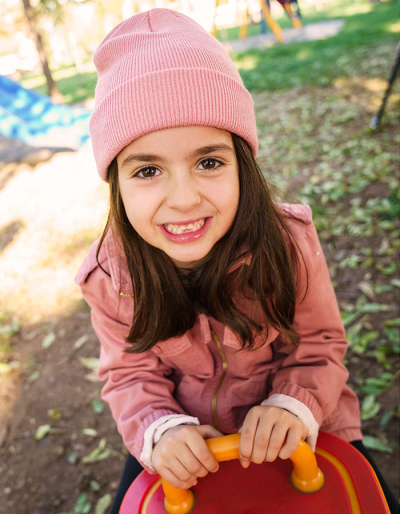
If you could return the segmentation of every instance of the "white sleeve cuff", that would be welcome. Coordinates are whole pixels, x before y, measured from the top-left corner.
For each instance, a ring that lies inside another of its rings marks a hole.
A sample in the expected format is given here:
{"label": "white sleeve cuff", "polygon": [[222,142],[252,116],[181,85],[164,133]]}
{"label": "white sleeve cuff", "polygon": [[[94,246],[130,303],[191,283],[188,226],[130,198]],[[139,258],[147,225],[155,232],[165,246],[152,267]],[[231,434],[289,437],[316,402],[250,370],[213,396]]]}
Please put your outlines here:
{"label": "white sleeve cuff", "polygon": [[151,458],[153,447],[158,442],[165,431],[175,426],[183,424],[200,425],[198,418],[182,414],[173,414],[160,417],[160,418],[152,423],[146,430],[144,434],[144,443],[140,458],[141,462],[153,471],[155,471]]}
{"label": "white sleeve cuff", "polygon": [[283,394],[273,394],[271,397],[261,403],[263,405],[279,407],[288,411],[295,415],[305,424],[308,429],[308,434],[306,441],[314,452],[318,435],[319,426],[310,409],[305,404],[294,398]]}

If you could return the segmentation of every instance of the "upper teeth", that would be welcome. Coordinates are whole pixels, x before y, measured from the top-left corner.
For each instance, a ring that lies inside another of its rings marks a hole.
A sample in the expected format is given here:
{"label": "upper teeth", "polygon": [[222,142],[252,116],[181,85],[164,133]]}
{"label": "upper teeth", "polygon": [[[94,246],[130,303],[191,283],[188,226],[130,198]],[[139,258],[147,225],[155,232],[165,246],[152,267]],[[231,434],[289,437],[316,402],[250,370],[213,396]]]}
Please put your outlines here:
{"label": "upper teeth", "polygon": [[166,224],[165,227],[167,231],[172,233],[175,234],[181,234],[186,232],[190,232],[199,230],[205,223],[205,219],[200,219],[195,222],[184,225]]}

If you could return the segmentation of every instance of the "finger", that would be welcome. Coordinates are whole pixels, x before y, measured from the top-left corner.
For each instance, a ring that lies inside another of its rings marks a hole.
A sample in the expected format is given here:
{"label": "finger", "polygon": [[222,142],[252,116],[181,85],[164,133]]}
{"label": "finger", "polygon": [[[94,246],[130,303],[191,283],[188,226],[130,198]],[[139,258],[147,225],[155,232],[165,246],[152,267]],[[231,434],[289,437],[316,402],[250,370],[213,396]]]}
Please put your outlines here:
{"label": "finger", "polygon": [[244,421],[241,432],[241,436],[239,449],[239,453],[242,466],[245,465],[244,467],[248,467],[253,450],[254,442],[254,438],[257,428],[259,421],[259,416],[255,412],[257,411],[250,410]]}
{"label": "finger", "polygon": [[298,427],[293,427],[288,430],[286,439],[278,454],[281,459],[287,459],[291,457],[296,450],[301,440],[302,430],[300,426]]}
{"label": "finger", "polygon": [[[195,477],[203,477],[207,475],[209,470],[205,467],[203,462],[202,457],[203,456],[201,451],[196,455],[190,447],[190,441],[187,441],[189,445],[184,447],[177,457],[187,471]],[[202,444],[207,448],[203,440],[201,439]]]}
{"label": "finger", "polygon": [[[210,472],[217,472],[219,468],[219,464],[218,463],[206,444],[200,444],[197,451],[194,452],[196,456],[206,469]],[[197,431],[201,436],[202,438],[221,437],[225,435],[210,425],[202,425],[197,427]]]}
{"label": "finger", "polygon": [[[247,468],[249,466],[250,462],[241,458],[240,456],[239,459],[239,460],[242,466],[242,467]],[[239,434],[241,434],[243,426],[241,426],[238,431]]]}
{"label": "finger", "polygon": [[197,483],[197,481],[195,480],[186,482],[179,479],[170,469],[165,466],[163,466],[156,470],[161,476],[161,477],[174,487],[182,489],[187,489],[191,487]]}
{"label": "finger", "polygon": [[276,458],[283,445],[286,438],[287,432],[287,426],[285,425],[283,426],[278,423],[274,425],[272,430],[266,455],[266,461],[273,462]]}
{"label": "finger", "polygon": [[260,464],[265,461],[270,440],[273,426],[270,422],[263,421],[265,422],[260,421],[258,425],[254,440],[254,444],[252,454],[250,460],[255,463]]}
{"label": "finger", "polygon": [[179,480],[186,483],[190,483],[194,482],[197,478],[195,474],[188,468],[188,463],[190,466],[190,458],[189,460],[184,456],[181,455],[180,458],[177,456],[172,457],[168,462],[168,466],[171,471],[176,475]]}
{"label": "finger", "polygon": [[214,456],[210,451],[204,440],[198,432],[191,435],[187,442],[187,445],[192,454],[194,460],[191,460],[191,467],[188,467],[189,470],[197,476],[205,476],[209,472],[214,473],[219,470],[219,465]]}
{"label": "finger", "polygon": [[208,438],[221,437],[224,435],[219,431],[217,429],[210,425],[201,425],[197,427],[196,426],[197,430],[203,438],[204,439]]}

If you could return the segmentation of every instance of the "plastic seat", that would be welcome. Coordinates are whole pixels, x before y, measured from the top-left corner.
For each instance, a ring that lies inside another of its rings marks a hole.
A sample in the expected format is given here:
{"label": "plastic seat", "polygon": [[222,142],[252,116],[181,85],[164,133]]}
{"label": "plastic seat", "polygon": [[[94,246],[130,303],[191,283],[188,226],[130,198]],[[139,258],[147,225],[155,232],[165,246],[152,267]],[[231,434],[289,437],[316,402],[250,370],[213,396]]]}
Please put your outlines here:
{"label": "plastic seat", "polygon": [[[197,514],[326,514],[388,514],[389,510],[379,483],[369,463],[353,446],[330,434],[320,432],[315,457],[310,448],[303,442],[295,452],[293,461],[277,459],[274,463],[252,464],[247,469],[243,469],[237,459],[240,439],[240,434],[213,439],[206,441],[216,458],[221,462],[219,471],[198,480],[197,484],[193,489],[194,505],[182,505],[182,501],[188,493],[184,490],[177,490],[168,484],[163,484],[159,475],[151,475],[145,471],[140,474],[128,490],[121,506],[120,514],[163,514],[167,511],[171,514],[183,514],[190,512]],[[294,483],[300,488],[307,490],[307,484],[303,484],[301,476],[314,482],[310,489],[319,489],[315,492],[302,492],[295,488]],[[231,444],[227,454],[225,448],[220,455],[211,447],[220,444]],[[164,488],[172,501],[172,505],[167,502],[167,510],[164,504],[165,500]],[[313,477],[319,470],[323,473],[322,481]],[[315,469],[311,461],[316,458]]]}

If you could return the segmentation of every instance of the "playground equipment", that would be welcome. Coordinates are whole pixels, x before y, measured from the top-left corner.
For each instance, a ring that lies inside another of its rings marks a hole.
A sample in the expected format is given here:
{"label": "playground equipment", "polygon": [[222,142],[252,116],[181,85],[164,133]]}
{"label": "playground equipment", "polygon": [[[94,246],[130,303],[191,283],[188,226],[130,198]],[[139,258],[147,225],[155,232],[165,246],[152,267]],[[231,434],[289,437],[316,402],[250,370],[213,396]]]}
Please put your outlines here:
{"label": "playground equipment", "polygon": [[[270,0],[260,0],[260,3],[264,19],[273,33],[275,37],[279,43],[283,43],[284,39],[283,38],[282,31],[279,25],[273,18],[271,14]],[[289,17],[293,27],[297,29],[302,27],[301,16],[300,11],[297,0],[277,0],[284,10]],[[266,33],[265,26],[262,22],[261,27],[262,32]]]}
{"label": "playground equipment", "polygon": [[[266,23],[279,43],[283,43],[284,40],[281,28],[277,22],[273,18],[271,13],[270,0],[259,0],[262,15],[261,28],[261,33],[266,33]],[[297,0],[277,0],[283,8],[289,17],[294,28],[301,28],[302,26],[300,10]],[[246,2],[246,6],[242,14],[242,21],[239,32],[239,39],[244,39],[247,37],[249,17],[249,10],[247,0]],[[214,15],[214,20],[213,27],[211,32],[214,37],[217,37],[217,29],[215,21],[217,8],[218,4],[218,0],[216,0]],[[226,33],[223,29],[222,32],[223,39],[227,39]]]}
{"label": "playground equipment", "polygon": [[368,462],[353,446],[332,435],[320,432],[315,455],[306,443],[302,442],[291,458],[292,464],[287,460],[278,459],[274,462],[260,465],[251,464],[247,469],[242,468],[238,460],[239,455],[240,433],[207,440],[207,444],[217,461],[222,462],[218,473],[210,473],[205,477],[198,480],[197,485],[190,490],[177,489],[161,479],[159,475],[151,475],[145,471],[140,474],[130,487],[121,505],[120,514],[186,514],[190,512],[194,514],[289,514],[296,513],[319,514],[323,513],[358,514],[388,514],[389,510],[378,480]]}
{"label": "playground equipment", "polygon": [[82,146],[89,138],[89,130],[88,126],[91,111],[66,105],[52,103],[50,98],[35,91],[23,88],[20,84],[0,75],[0,133],[9,138],[22,141],[29,145],[34,146],[69,148],[76,150]]}

